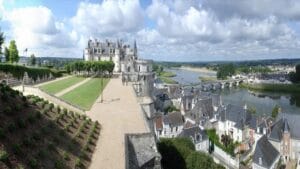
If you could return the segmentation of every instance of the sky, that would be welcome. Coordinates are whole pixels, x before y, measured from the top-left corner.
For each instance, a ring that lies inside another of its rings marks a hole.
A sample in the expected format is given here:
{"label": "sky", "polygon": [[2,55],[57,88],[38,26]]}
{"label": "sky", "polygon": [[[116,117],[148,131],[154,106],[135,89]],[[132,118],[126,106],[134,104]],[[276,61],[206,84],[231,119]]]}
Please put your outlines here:
{"label": "sky", "polygon": [[224,60],[229,61],[286,58],[300,58],[300,0],[294,0],[81,0],[0,0],[0,27],[6,38],[5,45],[7,46],[12,39],[16,40],[20,54],[25,56],[24,49],[28,49],[27,55],[34,54],[39,57],[74,57],[81,58],[88,40],[97,38],[102,41],[108,39],[114,41],[121,39],[132,45],[135,39],[137,43],[139,57],[162,61],[217,61]]}

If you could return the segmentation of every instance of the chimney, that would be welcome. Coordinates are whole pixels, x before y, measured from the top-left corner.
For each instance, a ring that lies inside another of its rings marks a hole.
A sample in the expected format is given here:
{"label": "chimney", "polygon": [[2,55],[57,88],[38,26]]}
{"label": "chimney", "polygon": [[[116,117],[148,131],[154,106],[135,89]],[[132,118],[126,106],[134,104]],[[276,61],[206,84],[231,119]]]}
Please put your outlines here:
{"label": "chimney", "polygon": [[262,157],[259,157],[259,165],[262,165]]}

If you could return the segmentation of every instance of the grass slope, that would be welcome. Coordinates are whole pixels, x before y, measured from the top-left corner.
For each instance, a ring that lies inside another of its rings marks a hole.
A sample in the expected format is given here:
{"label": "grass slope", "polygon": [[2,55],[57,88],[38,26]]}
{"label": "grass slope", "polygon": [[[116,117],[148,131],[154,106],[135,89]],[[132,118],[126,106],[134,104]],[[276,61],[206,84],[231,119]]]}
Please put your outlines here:
{"label": "grass slope", "polygon": [[97,140],[100,134],[100,123],[92,121],[84,115],[82,115],[57,107],[47,101],[35,96],[31,96],[25,97],[19,92],[13,90],[2,84],[0,86],[0,117],[1,121],[0,126],[0,169],[10,168],[47,169],[82,169],[87,168],[90,164]]}
{"label": "grass slope", "polygon": [[79,82],[85,79],[84,77],[79,77],[71,76],[73,77],[66,78],[61,80],[46,84],[41,86],[40,88],[45,91],[52,94],[55,94],[73,85],[74,85]]}
{"label": "grass slope", "polygon": [[101,78],[94,78],[90,80],[74,89],[60,97],[63,99],[73,104],[77,105],[86,110],[89,110],[94,103],[98,97],[102,92],[106,85],[109,81],[110,80],[106,78],[105,77],[103,81],[104,87],[102,87],[101,82]]}

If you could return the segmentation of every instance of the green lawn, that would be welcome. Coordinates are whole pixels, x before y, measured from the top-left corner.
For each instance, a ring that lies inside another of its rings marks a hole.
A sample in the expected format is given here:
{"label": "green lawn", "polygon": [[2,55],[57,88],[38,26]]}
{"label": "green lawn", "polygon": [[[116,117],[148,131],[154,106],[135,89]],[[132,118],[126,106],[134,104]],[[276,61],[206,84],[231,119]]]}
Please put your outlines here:
{"label": "green lawn", "polygon": [[40,88],[45,91],[52,94],[55,94],[73,85],[74,85],[79,82],[85,79],[84,77],[79,77],[71,76],[73,77],[66,78],[61,80],[46,84],[41,86]]}
{"label": "green lawn", "polygon": [[104,87],[102,87],[101,82],[101,78],[93,78],[85,83],[67,93],[62,96],[61,97],[61,98],[86,110],[89,110],[94,103],[98,97],[102,92],[102,91],[109,81],[109,79],[105,78],[103,81]]}

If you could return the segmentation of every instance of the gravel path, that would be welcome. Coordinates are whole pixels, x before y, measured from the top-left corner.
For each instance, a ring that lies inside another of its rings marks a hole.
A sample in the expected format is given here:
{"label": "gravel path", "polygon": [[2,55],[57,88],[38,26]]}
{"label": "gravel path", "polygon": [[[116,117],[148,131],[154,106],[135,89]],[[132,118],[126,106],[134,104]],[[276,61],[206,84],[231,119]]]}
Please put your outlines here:
{"label": "gravel path", "polygon": [[149,128],[144,120],[140,105],[138,103],[132,87],[131,85],[123,86],[120,78],[111,79],[104,90],[103,94],[104,98],[104,102],[100,104],[100,95],[96,102],[88,113],[86,114],[94,120],[98,120],[102,126],[99,139],[98,138],[96,149],[93,155],[91,164],[90,169],[125,169],[125,152],[124,139],[125,133],[140,133],[149,132]]}

